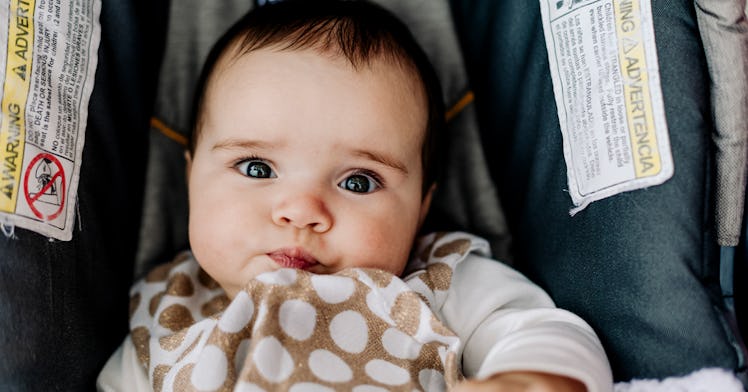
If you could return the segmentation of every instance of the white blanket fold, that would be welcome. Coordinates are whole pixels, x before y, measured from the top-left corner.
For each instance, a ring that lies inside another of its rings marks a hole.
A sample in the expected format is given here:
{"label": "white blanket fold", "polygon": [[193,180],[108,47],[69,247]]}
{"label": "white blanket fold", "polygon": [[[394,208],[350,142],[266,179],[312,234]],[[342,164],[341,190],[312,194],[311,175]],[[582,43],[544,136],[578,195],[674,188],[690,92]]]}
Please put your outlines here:
{"label": "white blanket fold", "polygon": [[625,382],[615,383],[614,392],[743,392],[744,389],[741,383],[732,372],[718,368],[705,368],[682,377],[670,377],[662,380],[650,379],[636,379],[629,382]]}

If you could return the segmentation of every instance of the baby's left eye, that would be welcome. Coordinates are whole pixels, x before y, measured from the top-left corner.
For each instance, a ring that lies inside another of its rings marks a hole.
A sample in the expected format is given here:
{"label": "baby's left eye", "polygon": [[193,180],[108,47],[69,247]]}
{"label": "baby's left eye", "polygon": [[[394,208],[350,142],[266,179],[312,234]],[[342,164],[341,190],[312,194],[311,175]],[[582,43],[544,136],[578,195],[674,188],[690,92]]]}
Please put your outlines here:
{"label": "baby's left eye", "polygon": [[261,160],[257,159],[249,159],[243,161],[236,165],[237,169],[244,175],[248,177],[257,178],[272,178],[276,177],[276,176],[269,164]]}
{"label": "baby's left eye", "polygon": [[355,174],[346,178],[338,184],[338,186],[348,191],[356,193],[370,193],[375,191],[380,188],[379,182],[370,175],[362,174]]}

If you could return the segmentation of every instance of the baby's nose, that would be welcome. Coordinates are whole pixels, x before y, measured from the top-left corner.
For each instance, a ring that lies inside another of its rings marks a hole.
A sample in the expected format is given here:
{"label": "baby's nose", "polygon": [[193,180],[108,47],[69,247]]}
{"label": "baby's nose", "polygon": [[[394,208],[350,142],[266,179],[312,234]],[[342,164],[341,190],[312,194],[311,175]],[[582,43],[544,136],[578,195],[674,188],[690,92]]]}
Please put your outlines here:
{"label": "baby's nose", "polygon": [[274,207],[272,213],[272,218],[274,223],[280,226],[291,225],[300,229],[310,229],[315,232],[320,233],[326,232],[331,228],[332,222],[332,216],[323,199],[318,195],[311,193],[304,194],[295,194],[285,198],[278,202]]}

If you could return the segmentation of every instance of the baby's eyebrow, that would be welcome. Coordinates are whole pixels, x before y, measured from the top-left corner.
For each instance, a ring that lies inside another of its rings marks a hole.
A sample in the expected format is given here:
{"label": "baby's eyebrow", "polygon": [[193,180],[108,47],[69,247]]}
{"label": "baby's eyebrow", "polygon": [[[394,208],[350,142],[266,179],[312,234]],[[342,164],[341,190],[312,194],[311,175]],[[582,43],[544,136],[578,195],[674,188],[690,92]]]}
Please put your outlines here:
{"label": "baby's eyebrow", "polygon": [[366,150],[353,150],[353,155],[361,157],[375,161],[400,171],[407,175],[408,173],[407,167],[401,162],[393,157],[380,153],[372,151]]}
{"label": "baby's eyebrow", "polygon": [[277,144],[265,141],[254,140],[246,139],[228,139],[219,141],[214,145],[213,144],[212,150],[230,149],[249,150],[266,150],[278,147]]}

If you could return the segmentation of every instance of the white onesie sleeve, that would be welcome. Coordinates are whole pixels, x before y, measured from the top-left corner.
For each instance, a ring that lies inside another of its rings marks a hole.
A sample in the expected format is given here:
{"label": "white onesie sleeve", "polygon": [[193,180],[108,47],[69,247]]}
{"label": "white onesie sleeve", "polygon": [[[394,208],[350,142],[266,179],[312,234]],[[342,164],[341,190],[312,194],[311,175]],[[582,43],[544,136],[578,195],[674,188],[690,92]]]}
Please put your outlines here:
{"label": "white onesie sleeve", "polygon": [[150,392],[152,389],[145,370],[138,360],[136,350],[129,334],[118,349],[110,358],[100,373],[97,380],[97,390],[104,392],[130,391],[135,392],[146,391]]}
{"label": "white onesie sleeve", "polygon": [[465,376],[473,378],[484,378],[499,372],[514,371],[536,371],[567,376],[582,381],[590,392],[608,392],[613,390],[612,375],[604,349],[591,327],[579,317],[567,311],[557,308],[545,292],[518,272],[496,261],[472,254],[457,265],[449,292],[441,310],[444,321],[462,340],[462,366]]}

